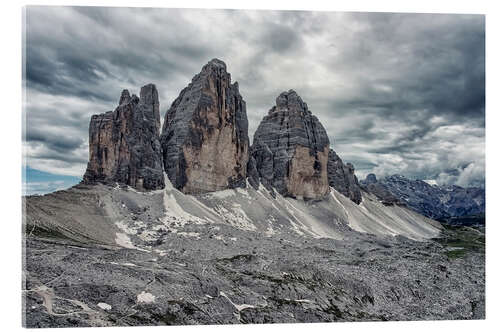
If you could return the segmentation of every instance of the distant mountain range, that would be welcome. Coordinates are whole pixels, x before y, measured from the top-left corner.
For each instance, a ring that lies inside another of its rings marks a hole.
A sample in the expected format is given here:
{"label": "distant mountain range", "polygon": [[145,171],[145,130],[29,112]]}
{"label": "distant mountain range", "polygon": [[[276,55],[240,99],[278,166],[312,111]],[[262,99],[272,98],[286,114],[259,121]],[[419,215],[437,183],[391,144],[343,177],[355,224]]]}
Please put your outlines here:
{"label": "distant mountain range", "polygon": [[415,180],[409,179],[401,175],[394,175],[378,180],[374,174],[369,174],[365,180],[360,181],[361,186],[367,191],[375,194],[384,202],[396,202],[400,204],[404,204],[423,215],[433,219],[452,224],[484,224],[485,200],[485,192],[484,188],[474,187],[465,188],[454,185],[438,185],[426,180]]}

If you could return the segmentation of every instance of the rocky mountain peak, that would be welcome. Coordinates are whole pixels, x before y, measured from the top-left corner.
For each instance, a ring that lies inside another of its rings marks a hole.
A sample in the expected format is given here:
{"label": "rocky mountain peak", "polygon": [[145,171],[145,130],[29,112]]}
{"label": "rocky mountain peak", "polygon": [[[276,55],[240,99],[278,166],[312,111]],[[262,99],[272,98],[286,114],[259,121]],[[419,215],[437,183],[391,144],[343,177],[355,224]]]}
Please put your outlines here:
{"label": "rocky mountain peak", "polygon": [[147,108],[152,107],[153,118],[159,135],[160,131],[160,106],[158,92],[156,86],[153,84],[149,84],[142,87],[140,91],[140,97],[139,102]]}
{"label": "rocky mountain peak", "polygon": [[327,168],[329,185],[334,188],[339,192],[353,201],[358,204],[362,201],[361,189],[359,185],[358,180],[354,173],[354,166],[350,163],[344,164],[341,158],[331,148],[329,151]]}
{"label": "rocky mountain peak", "polygon": [[170,180],[175,187],[185,193],[195,194],[221,190],[234,187],[247,186],[245,181],[247,168],[249,144],[248,133],[248,122],[246,112],[246,104],[239,92],[238,85],[231,83],[231,76],[226,70],[225,63],[217,59],[213,59],[204,66],[199,74],[195,75],[189,85],[183,89],[166,114],[161,137],[161,143],[163,150],[164,168]]}
{"label": "rocky mountain peak", "polygon": [[89,127],[89,160],[85,174],[83,178],[83,183],[91,184],[96,183],[119,183],[126,184],[141,190],[150,190],[164,188],[164,183],[161,157],[161,149],[159,141],[159,108],[158,95],[155,85],[149,84],[141,88],[141,99],[134,95],[130,96],[129,90],[123,90],[117,107],[114,111],[92,116]]}
{"label": "rocky mountain peak", "polygon": [[143,86],[140,91],[140,101],[145,104],[150,104],[156,106],[154,107],[159,107],[159,101],[158,92],[155,85],[153,84],[148,84],[144,86]]}
{"label": "rocky mountain peak", "polygon": [[364,181],[365,184],[367,185],[377,183],[377,179],[375,174],[371,173],[367,175]]}
{"label": "rocky mountain peak", "polygon": [[[280,94],[276,100],[276,105],[271,108],[268,115],[264,117],[254,135],[255,140],[251,150],[251,160],[255,165],[256,173],[264,186],[270,190],[276,189],[280,194],[293,197],[301,197],[305,199],[318,199],[324,197],[329,191],[327,172],[327,166],[329,146],[328,136],[324,128],[316,117],[312,115],[307,106],[295,91],[290,90]],[[258,179],[252,179],[250,183],[256,183]]]}
{"label": "rocky mountain peak", "polygon": [[206,82],[212,80],[220,80],[226,82],[231,82],[231,74],[227,72],[227,67],[225,63],[221,60],[214,58],[202,67],[201,71],[193,77],[192,83],[202,81]]}
{"label": "rocky mountain peak", "polygon": [[114,112],[93,116],[90,127],[90,161],[83,182],[122,182],[138,188],[153,189],[164,186],[158,161],[160,161],[172,184],[184,193],[195,194],[246,186],[246,178],[256,189],[260,182],[271,191],[275,190],[284,195],[309,199],[319,199],[328,194],[331,186],[358,204],[362,199],[352,164],[344,164],[334,151],[329,149],[329,139],[325,129],[296,91],[292,89],[279,93],[274,104],[262,121],[254,136],[255,140],[250,154],[246,105],[239,92],[238,82],[232,83],[225,62],[215,58],[204,65],[201,70],[181,92],[167,111],[160,136],[160,124],[159,95],[154,83],[142,87],[138,97],[127,90],[122,91],[118,106]]}
{"label": "rocky mountain peak", "polygon": [[121,94],[119,101],[119,105],[125,104],[130,102],[130,98],[131,99],[129,91],[126,89],[124,89]]}
{"label": "rocky mountain peak", "polygon": [[227,71],[227,69],[226,65],[222,60],[215,58],[211,59],[206,65],[203,66],[202,71],[203,72],[204,72],[208,70],[218,69],[219,70]]}
{"label": "rocky mountain peak", "polygon": [[283,92],[276,98],[276,105],[268,112],[272,113],[277,111],[286,112],[302,112],[310,114],[310,112],[307,105],[295,91],[291,89],[291,90]]}

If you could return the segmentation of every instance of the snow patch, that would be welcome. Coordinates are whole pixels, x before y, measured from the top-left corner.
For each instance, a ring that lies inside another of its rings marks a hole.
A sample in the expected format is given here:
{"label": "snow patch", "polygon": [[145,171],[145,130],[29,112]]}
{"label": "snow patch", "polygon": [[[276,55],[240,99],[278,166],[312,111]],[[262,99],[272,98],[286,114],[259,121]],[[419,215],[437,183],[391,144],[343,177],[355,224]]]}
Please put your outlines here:
{"label": "snow patch", "polygon": [[276,234],[276,232],[273,227],[273,226],[276,222],[276,220],[274,216],[270,215],[267,221],[269,225],[265,232],[265,234],[267,237],[271,237],[271,236]]}
{"label": "snow patch", "polygon": [[208,222],[203,219],[193,215],[184,210],[178,202],[177,203],[176,194],[181,198],[185,198],[189,197],[175,189],[167,189],[173,186],[171,184],[166,187],[163,197],[163,202],[165,210],[165,215],[162,222],[170,231],[175,232],[182,227],[188,223],[199,224],[205,224]]}
{"label": "snow patch", "polygon": [[132,263],[124,263],[121,265],[126,266],[132,267],[136,267],[138,266]]}
{"label": "snow patch", "polygon": [[146,304],[155,302],[156,295],[155,297],[153,294],[143,291],[138,295],[137,296],[137,303],[146,303]]}
{"label": "snow patch", "polygon": [[137,234],[137,229],[129,226],[122,220],[120,221],[115,222],[115,224],[120,230],[129,235],[133,235]]}
{"label": "snow patch", "polygon": [[133,249],[145,252],[150,252],[149,250],[140,248],[134,245],[131,240],[127,234],[118,232],[116,235],[115,240],[116,244],[124,248]]}
{"label": "snow patch", "polygon": [[221,205],[217,205],[214,210],[229,224],[235,227],[240,229],[253,231],[257,230],[256,226],[253,223],[248,217],[243,209],[242,209],[240,204],[233,203],[230,210],[225,207]]}
{"label": "snow patch", "polygon": [[134,249],[135,249],[135,247],[130,239],[127,234],[123,233],[116,233],[116,237],[115,240],[116,244],[125,248]]}
{"label": "snow patch", "polygon": [[112,306],[106,303],[102,302],[101,302],[97,304],[97,306],[104,310],[111,310],[112,308]]}
{"label": "snow patch", "polygon": [[255,306],[254,305],[244,304],[237,304],[233,303],[229,297],[223,292],[221,290],[220,295],[221,296],[227,299],[236,309],[239,312],[245,309],[250,308],[255,308]]}
{"label": "snow patch", "polygon": [[248,189],[240,188],[236,188],[235,191],[245,197],[249,198],[250,196],[247,190]]}
{"label": "snow patch", "polygon": [[235,191],[231,189],[227,189],[229,190],[224,190],[215,192],[208,194],[211,197],[221,199],[226,199],[235,195]]}
{"label": "snow patch", "polygon": [[121,263],[113,262],[109,262],[110,264],[115,265],[119,265],[132,267],[136,267],[138,266],[132,263]]}
{"label": "snow patch", "polygon": [[167,251],[157,249],[153,250],[157,253],[158,253],[159,257],[160,255],[161,257],[166,255],[167,253]]}

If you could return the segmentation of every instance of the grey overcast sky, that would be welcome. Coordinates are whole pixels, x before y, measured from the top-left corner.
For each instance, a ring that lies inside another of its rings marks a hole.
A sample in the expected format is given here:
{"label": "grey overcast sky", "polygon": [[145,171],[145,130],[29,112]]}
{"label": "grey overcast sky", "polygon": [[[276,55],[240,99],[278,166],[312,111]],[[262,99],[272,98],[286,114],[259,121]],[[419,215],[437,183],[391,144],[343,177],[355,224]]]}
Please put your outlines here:
{"label": "grey overcast sky", "polygon": [[[152,82],[159,88],[162,117],[179,93],[211,58],[218,58],[225,61],[234,81],[239,81],[240,92],[247,103],[250,137],[281,91],[295,89],[327,129],[333,148],[345,162],[353,162],[358,178],[374,171],[379,177],[398,173],[412,178],[435,179],[440,183],[463,185],[483,185],[485,175],[485,23],[482,15],[315,12],[116,8],[94,7],[28,7],[26,11],[26,124],[24,141],[25,163],[29,170],[44,171],[53,175],[82,177],[88,157],[88,126],[91,115],[111,110],[116,107],[122,88],[137,93],[142,85]],[[43,178],[32,185],[43,184]]]}

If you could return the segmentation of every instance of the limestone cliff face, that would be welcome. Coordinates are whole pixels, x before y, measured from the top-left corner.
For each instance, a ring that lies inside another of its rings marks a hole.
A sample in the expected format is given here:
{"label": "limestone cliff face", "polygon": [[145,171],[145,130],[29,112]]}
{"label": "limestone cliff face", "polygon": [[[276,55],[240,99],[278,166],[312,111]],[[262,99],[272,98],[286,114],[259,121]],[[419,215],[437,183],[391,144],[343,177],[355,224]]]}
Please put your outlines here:
{"label": "limestone cliff face", "polygon": [[239,92],[238,83],[232,83],[224,62],[213,58],[180,94],[166,113],[161,136],[158,93],[153,83],[142,87],[139,98],[123,90],[118,106],[114,111],[92,116],[89,129],[89,144],[90,156],[83,183],[124,183],[141,190],[150,190],[164,188],[163,169],[176,188],[188,194],[195,194],[246,186],[246,178],[255,189],[261,183],[272,192],[276,190],[283,195],[308,199],[319,199],[328,194],[330,185],[358,204],[361,200],[361,192],[351,164],[345,165],[329,146],[328,136],[324,128],[295,91],[282,92],[276,99],[276,103],[261,122],[254,136],[254,145],[249,149],[248,126],[245,102]]}
{"label": "limestone cliff face", "polygon": [[[268,114],[261,122],[254,136],[254,143],[251,150],[251,154],[256,166],[260,182],[271,191],[273,188],[283,195],[293,197],[301,197],[305,199],[320,199],[330,192],[327,173],[327,168],[329,149],[329,141],[326,131],[318,120],[308,109],[307,105],[294,90],[281,93],[276,100],[276,105],[272,107]],[[252,179],[251,183],[255,183],[257,179]]]}
{"label": "limestone cliff face", "polygon": [[92,116],[89,128],[89,160],[85,174],[82,181],[88,184],[99,183],[111,183],[115,182],[129,185],[140,190],[149,190],[160,189],[164,187],[161,148],[159,140],[160,119],[158,93],[154,84],[149,84],[141,88],[140,97],[132,95],[126,90],[122,92],[119,102],[119,106],[113,111]]}
{"label": "limestone cliff face", "polygon": [[362,201],[361,189],[357,178],[354,173],[354,166],[350,163],[344,164],[341,158],[331,149],[330,149],[328,157],[328,163],[327,168],[329,185],[354,202],[358,204]]}
{"label": "limestone cliff face", "polygon": [[203,67],[201,72],[194,77],[189,85],[183,89],[166,114],[161,136],[161,144],[163,151],[164,168],[170,180],[175,187],[185,193],[194,194],[246,186],[245,182],[249,155],[248,122],[246,112],[246,104],[239,92],[237,83],[232,84],[230,75],[226,70],[225,63],[217,59],[213,59]]}

